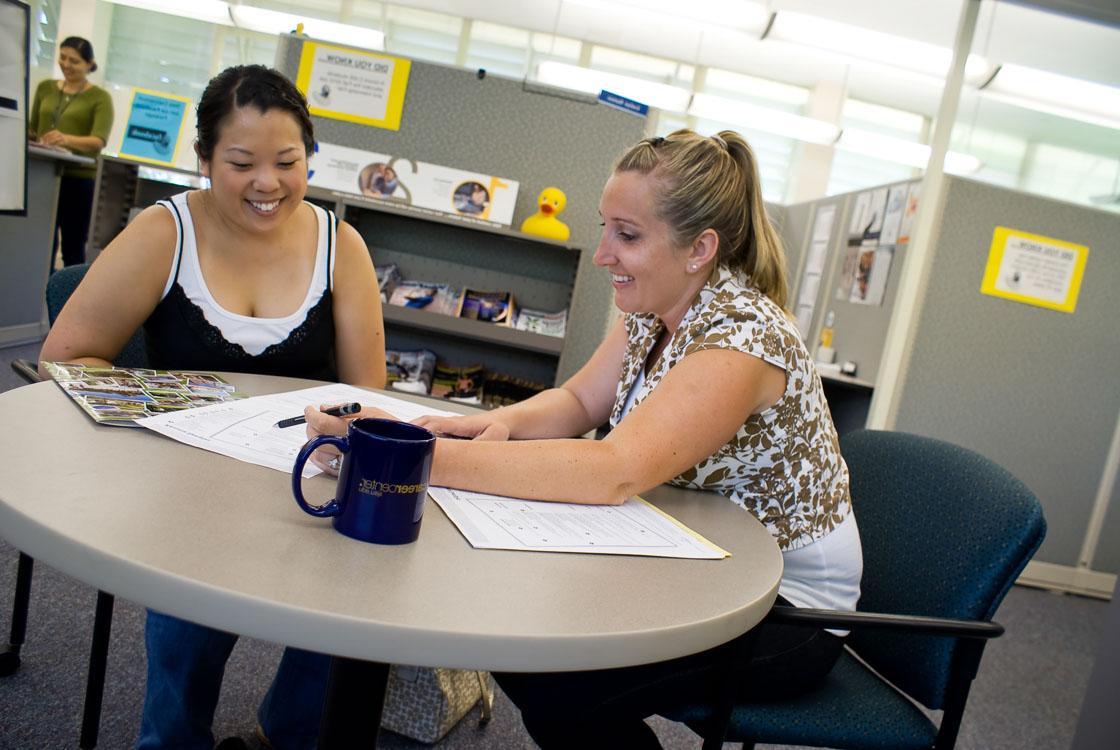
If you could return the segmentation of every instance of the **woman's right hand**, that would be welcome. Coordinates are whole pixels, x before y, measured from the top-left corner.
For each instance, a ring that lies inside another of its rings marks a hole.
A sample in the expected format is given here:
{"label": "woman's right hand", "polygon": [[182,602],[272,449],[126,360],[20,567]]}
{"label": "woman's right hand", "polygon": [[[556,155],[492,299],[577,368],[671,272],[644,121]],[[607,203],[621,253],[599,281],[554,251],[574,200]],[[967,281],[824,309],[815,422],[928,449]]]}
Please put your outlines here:
{"label": "woman's right hand", "polygon": [[493,418],[490,413],[465,416],[450,417],[440,416],[424,416],[413,420],[413,424],[429,430],[437,436],[490,441],[504,441],[509,439],[510,431],[508,426]]}

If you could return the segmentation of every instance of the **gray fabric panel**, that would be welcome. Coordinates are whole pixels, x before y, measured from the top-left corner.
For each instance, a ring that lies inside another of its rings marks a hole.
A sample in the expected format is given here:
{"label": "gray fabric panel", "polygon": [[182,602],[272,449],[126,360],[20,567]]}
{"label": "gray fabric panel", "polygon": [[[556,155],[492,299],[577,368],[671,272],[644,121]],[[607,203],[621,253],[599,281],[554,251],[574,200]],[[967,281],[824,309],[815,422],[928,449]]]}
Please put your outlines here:
{"label": "gray fabric panel", "polygon": [[[1120,327],[1116,323],[1120,265],[1115,239],[1120,235],[1120,216],[957,178],[948,178],[926,298],[918,319],[912,358],[903,384],[896,428],[953,441],[990,457],[1019,477],[1039,496],[1050,528],[1036,560],[1075,566],[1120,406],[1117,374],[1120,370]],[[1076,312],[1071,315],[979,293],[994,228],[999,225],[1089,246],[1090,251]],[[1115,550],[1120,543],[1120,525],[1112,518],[1100,548]]]}
{"label": "gray fabric panel", "polygon": [[[512,227],[517,230],[523,220],[535,212],[538,193],[547,186],[561,187],[567,197],[567,207],[559,218],[571,228],[571,243],[584,248],[584,256],[573,297],[558,380],[571,374],[588,359],[604,335],[614,298],[607,274],[588,267],[599,236],[598,200],[615,159],[628,147],[643,137],[646,120],[599,104],[587,97],[548,93],[545,87],[526,88],[523,83],[491,74],[480,80],[472,71],[413,60],[399,132],[326,118],[313,117],[318,140],[466,170],[478,171],[520,182]],[[283,36],[276,56],[278,69],[295,79],[303,40]],[[447,279],[449,283],[467,285],[467,281]],[[514,267],[522,259],[510,259]]]}

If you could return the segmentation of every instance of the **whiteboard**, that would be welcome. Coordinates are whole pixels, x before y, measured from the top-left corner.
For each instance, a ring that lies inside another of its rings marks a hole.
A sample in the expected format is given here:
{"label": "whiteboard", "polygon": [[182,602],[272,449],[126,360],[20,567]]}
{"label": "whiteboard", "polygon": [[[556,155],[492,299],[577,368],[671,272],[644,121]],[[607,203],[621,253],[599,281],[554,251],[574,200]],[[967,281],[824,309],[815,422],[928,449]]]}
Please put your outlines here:
{"label": "whiteboard", "polygon": [[26,179],[27,162],[28,72],[29,38],[29,6],[15,0],[0,0],[0,154],[11,155],[13,163],[8,166],[9,159],[5,157],[6,169],[0,169],[0,213],[25,215],[26,211],[27,188]]}

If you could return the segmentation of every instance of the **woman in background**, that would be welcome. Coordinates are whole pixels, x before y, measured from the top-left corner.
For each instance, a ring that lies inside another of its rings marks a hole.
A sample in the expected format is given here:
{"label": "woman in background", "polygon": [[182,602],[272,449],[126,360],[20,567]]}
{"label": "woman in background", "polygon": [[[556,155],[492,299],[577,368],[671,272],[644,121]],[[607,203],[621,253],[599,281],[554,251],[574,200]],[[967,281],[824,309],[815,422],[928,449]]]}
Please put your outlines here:
{"label": "woman in background", "polygon": [[[139,326],[145,327],[150,367],[266,374],[322,379],[380,388],[385,386],[385,355],[380,299],[371,257],[359,233],[330,212],[304,201],[314,137],[306,103],[296,88],[278,72],[258,65],[229,68],[211,80],[198,103],[196,152],[210,188],[182,193],[145,210],[102,252],[59,315],[43,346],[40,359],[108,365]],[[212,724],[226,662],[238,636],[149,610],[145,632],[148,667],[144,709],[137,749],[213,750]],[[275,750],[309,750],[316,746],[329,658],[289,647],[258,713],[259,731]],[[223,749],[245,746],[238,737],[222,742]]]}
{"label": "woman in background", "polygon": [[[62,80],[43,80],[36,89],[29,118],[30,139],[44,146],[63,149],[80,156],[96,157],[105,146],[113,123],[112,101],[107,91],[88,81],[89,74],[97,70],[92,45],[84,38],[72,36],[63,40],[59,47],[59,63],[63,76]],[[67,164],[64,168],[58,200],[55,238],[61,230],[61,247],[63,263],[67,266],[85,262],[85,248],[91,217],[96,166]]]}

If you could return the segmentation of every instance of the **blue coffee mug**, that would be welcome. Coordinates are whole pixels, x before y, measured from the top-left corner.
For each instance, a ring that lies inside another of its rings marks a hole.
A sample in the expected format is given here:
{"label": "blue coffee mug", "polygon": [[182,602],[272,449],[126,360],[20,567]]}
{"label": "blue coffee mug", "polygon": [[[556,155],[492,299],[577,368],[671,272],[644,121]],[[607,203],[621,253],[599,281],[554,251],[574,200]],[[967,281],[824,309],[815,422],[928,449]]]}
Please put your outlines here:
{"label": "blue coffee mug", "polygon": [[[296,501],[305,512],[317,517],[332,517],[335,529],[345,535],[363,541],[382,544],[405,544],[417,540],[425,505],[435,442],[435,436],[426,429],[406,423],[381,419],[363,418],[350,421],[347,436],[321,435],[307,442],[300,451],[293,466],[292,487]],[[334,445],[344,454],[334,499],[320,507],[310,506],[303,496],[301,482],[304,465],[314,451],[324,445]]]}

